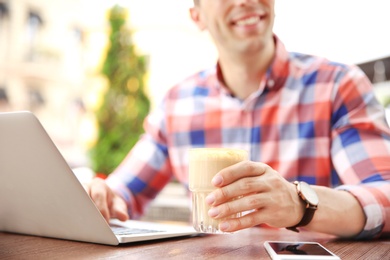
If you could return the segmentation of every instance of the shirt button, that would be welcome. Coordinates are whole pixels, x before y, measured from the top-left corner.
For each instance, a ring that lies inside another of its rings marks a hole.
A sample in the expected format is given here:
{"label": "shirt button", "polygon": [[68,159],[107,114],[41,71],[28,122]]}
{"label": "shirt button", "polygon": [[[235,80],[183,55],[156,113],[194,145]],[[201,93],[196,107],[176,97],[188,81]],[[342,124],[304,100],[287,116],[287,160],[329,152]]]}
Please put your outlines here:
{"label": "shirt button", "polygon": [[273,87],[275,83],[274,80],[270,79],[269,81],[268,79],[268,85],[269,87]]}

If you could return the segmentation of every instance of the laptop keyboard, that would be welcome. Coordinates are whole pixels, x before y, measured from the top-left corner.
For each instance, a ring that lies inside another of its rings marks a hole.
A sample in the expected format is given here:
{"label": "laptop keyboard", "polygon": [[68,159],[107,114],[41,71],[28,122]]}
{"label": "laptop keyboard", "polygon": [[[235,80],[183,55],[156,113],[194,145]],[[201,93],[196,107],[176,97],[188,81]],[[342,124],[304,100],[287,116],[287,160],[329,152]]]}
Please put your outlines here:
{"label": "laptop keyboard", "polygon": [[154,233],[163,232],[163,230],[144,229],[138,228],[121,227],[115,226],[111,226],[111,228],[113,231],[115,235],[124,235],[141,234]]}

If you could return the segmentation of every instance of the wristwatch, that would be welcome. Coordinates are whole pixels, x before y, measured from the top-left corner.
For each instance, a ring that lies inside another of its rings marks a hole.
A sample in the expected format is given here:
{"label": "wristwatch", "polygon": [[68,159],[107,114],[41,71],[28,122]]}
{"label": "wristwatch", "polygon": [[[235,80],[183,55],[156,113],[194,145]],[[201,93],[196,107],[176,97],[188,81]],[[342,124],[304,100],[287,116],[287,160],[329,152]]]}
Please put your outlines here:
{"label": "wristwatch", "polygon": [[310,185],[305,182],[301,181],[294,181],[293,183],[294,185],[295,183],[297,192],[302,201],[306,204],[305,208],[305,212],[300,222],[296,225],[291,227],[287,227],[287,229],[297,232],[299,232],[298,228],[296,227],[304,226],[308,225],[312,219],[316,210],[318,206],[319,201],[318,197],[316,193],[310,186]]}

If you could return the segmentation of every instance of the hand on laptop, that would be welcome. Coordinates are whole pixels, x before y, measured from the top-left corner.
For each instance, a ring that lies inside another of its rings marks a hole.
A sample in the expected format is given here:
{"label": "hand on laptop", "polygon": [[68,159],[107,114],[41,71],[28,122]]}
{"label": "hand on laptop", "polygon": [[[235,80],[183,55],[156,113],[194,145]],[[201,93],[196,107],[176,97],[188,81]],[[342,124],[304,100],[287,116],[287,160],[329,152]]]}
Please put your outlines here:
{"label": "hand on laptop", "polygon": [[91,182],[83,185],[85,189],[94,202],[97,207],[107,222],[112,218],[116,218],[122,221],[125,221],[129,219],[129,216],[127,211],[127,207],[125,201],[121,197],[114,193],[102,179],[98,178],[94,178]]}

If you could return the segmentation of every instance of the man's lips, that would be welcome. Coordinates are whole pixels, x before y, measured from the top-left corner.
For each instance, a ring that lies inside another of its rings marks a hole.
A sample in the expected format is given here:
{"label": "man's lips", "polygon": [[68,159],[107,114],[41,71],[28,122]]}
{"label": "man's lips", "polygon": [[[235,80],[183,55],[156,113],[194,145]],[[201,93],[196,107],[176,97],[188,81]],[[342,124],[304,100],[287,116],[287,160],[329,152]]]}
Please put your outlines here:
{"label": "man's lips", "polygon": [[252,16],[245,19],[242,19],[235,22],[234,24],[240,26],[244,26],[253,25],[259,22],[260,21],[260,17],[258,16]]}
{"label": "man's lips", "polygon": [[260,22],[265,16],[266,15],[249,15],[251,16],[247,16],[233,20],[232,24],[238,26],[249,26],[254,25]]}

